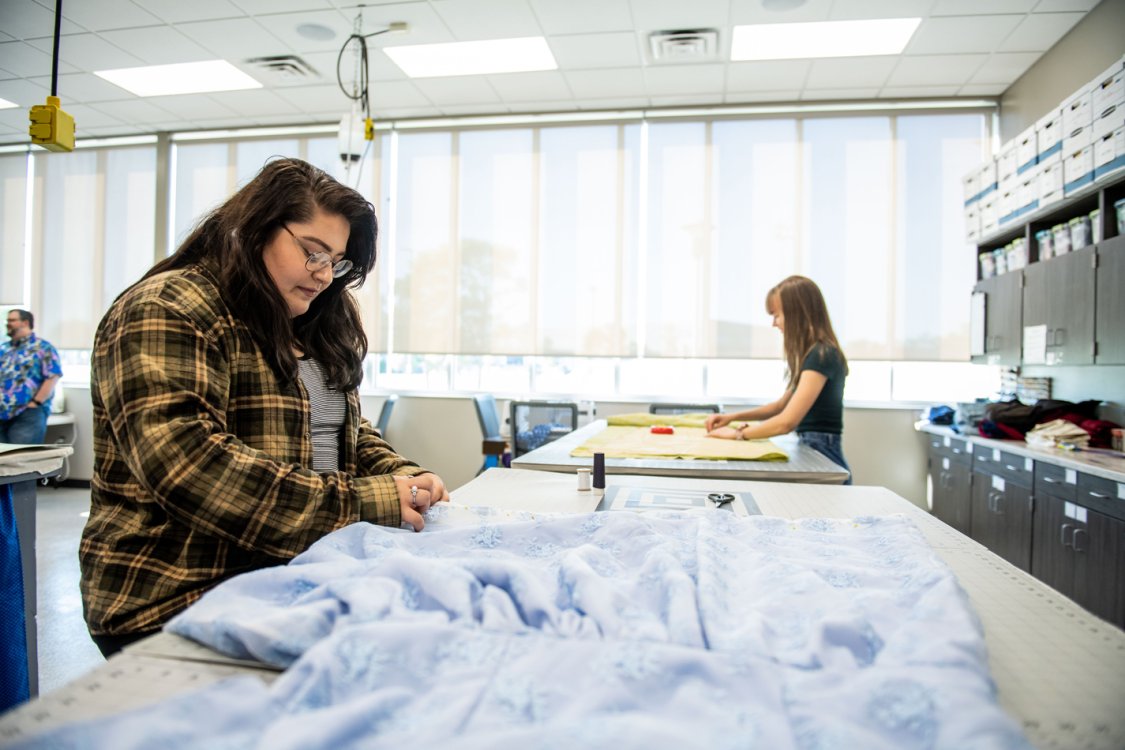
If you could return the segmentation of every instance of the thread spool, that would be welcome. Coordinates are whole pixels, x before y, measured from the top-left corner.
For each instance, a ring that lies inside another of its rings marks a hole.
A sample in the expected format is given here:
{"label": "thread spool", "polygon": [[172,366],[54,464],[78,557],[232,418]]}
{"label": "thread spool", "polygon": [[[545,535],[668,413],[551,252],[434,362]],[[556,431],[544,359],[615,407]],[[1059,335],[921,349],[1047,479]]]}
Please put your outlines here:
{"label": "thread spool", "polygon": [[587,468],[577,468],[578,490],[581,491],[589,491],[591,488],[591,469]]}
{"label": "thread spool", "polygon": [[605,482],[605,458],[604,453],[594,453],[593,458],[593,480],[592,485],[594,489],[604,489],[606,485]]}

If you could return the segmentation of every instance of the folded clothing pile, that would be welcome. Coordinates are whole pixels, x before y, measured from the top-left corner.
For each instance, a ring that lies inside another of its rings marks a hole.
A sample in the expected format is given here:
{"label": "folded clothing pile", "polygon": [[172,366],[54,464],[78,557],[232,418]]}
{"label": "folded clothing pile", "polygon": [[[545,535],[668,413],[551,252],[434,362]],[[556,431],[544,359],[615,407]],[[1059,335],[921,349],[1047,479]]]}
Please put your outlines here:
{"label": "folded clothing pile", "polygon": [[1025,439],[1028,445],[1033,447],[1056,448],[1065,443],[1072,447],[1084,448],[1088,447],[1090,442],[1090,433],[1074,423],[1065,419],[1055,419],[1036,426],[1026,434]]}

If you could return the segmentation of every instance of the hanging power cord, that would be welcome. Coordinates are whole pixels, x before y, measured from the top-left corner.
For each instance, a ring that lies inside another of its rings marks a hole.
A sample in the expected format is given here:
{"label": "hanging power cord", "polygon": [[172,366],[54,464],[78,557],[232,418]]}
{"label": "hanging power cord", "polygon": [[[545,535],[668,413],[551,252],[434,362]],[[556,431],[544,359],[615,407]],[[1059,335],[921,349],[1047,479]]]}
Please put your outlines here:
{"label": "hanging power cord", "polygon": [[61,34],[62,0],[56,0],[50,94],[45,105],[34,105],[29,112],[29,134],[33,143],[52,151],[72,151],[74,147],[74,135],[75,127],[73,117],[61,109],[61,101],[57,95],[59,56]]}
{"label": "hanging power cord", "polygon": [[[356,162],[358,180],[374,139],[374,123],[371,112],[367,39],[387,33],[407,31],[406,23],[393,23],[386,28],[367,34],[362,34],[362,10],[356,17],[352,34],[346,39],[339,52],[336,67],[337,82],[342,92],[352,103],[350,115],[341,123],[340,154],[345,164],[345,181],[349,179],[352,163]],[[351,45],[355,45],[356,68],[350,92],[341,73],[341,65],[345,53]],[[366,142],[362,152],[357,155],[358,143],[352,142],[356,135],[357,109],[363,114],[363,138]]]}

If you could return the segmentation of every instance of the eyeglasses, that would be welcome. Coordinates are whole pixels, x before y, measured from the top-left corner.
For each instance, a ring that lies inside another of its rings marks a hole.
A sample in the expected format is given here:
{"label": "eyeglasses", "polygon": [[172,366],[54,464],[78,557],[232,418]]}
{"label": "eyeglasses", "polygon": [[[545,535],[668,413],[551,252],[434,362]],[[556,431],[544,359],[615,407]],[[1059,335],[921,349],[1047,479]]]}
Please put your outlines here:
{"label": "eyeglasses", "polygon": [[337,279],[343,276],[351,270],[353,266],[352,261],[345,258],[333,263],[330,253],[321,251],[310,252],[303,243],[286,225],[282,224],[283,229],[292,237],[298,246],[306,256],[305,268],[312,274],[331,266],[332,277]]}

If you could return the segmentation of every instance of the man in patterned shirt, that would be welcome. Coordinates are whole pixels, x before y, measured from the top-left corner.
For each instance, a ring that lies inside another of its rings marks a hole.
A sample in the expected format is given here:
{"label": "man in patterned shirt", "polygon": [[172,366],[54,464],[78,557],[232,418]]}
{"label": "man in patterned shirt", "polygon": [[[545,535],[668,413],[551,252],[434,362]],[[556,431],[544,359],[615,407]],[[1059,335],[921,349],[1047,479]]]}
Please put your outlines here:
{"label": "man in patterned shirt", "polygon": [[0,345],[0,443],[36,444],[44,441],[54,387],[62,372],[59,356],[54,346],[33,333],[34,317],[28,310],[16,309],[7,314],[7,331],[10,341]]}

